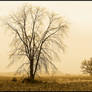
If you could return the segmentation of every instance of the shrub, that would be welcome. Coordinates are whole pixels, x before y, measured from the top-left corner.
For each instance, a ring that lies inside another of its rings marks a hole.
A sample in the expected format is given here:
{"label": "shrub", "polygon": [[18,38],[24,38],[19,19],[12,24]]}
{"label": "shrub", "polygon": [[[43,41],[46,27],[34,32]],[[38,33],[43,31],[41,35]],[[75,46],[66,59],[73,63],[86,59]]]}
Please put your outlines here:
{"label": "shrub", "polygon": [[13,76],[12,81],[16,82],[18,80],[16,79],[18,78],[14,77]]}

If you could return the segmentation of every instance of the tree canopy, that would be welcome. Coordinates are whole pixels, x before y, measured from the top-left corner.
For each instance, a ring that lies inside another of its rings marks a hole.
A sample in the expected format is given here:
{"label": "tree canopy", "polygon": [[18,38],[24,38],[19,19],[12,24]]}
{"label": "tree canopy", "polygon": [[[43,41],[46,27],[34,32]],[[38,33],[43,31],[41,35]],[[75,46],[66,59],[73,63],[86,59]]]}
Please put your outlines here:
{"label": "tree canopy", "polygon": [[35,7],[31,6],[33,5],[24,5],[23,7],[16,12],[12,14],[8,17],[7,25],[9,30],[13,33],[12,47],[11,51],[10,58],[12,58],[12,62],[10,64],[17,61],[21,61],[21,65],[20,66],[17,70],[17,72],[21,72],[25,71],[28,75],[29,77],[33,77],[34,79],[35,74],[40,71],[44,68],[46,72],[49,72],[50,67],[52,70],[57,69],[54,63],[53,57],[56,57],[57,59],[58,54],[57,49],[64,51],[64,47],[63,38],[64,36],[67,32],[68,25],[64,18],[60,15],[56,13],[52,12],[49,12],[45,9],[47,8]]}

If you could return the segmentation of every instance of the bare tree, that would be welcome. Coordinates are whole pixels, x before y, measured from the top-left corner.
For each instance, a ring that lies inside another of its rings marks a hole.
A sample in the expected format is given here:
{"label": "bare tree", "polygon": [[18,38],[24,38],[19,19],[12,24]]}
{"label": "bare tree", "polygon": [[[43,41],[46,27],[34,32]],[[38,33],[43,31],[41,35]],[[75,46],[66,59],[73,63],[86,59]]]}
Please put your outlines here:
{"label": "bare tree", "polygon": [[[24,71],[28,74],[28,77],[32,80],[34,80],[34,78],[38,71],[44,68],[46,72],[49,72],[49,68],[57,69],[54,63],[53,62],[53,55],[55,55],[59,54],[55,52],[57,51],[56,49],[59,48],[62,50],[64,50],[63,37],[66,32],[66,30],[68,27],[66,22],[63,17],[55,13],[51,13],[46,10],[45,8],[35,7],[34,7],[30,5],[25,5],[17,12],[10,15],[8,19],[9,19],[7,23],[8,27],[8,29],[12,31],[14,34],[14,38],[12,42],[12,52],[10,55],[10,59],[12,56],[12,59],[18,59],[15,61],[22,59],[20,60],[24,62],[22,62],[20,67],[17,70],[17,72]],[[12,61],[10,64],[11,64],[14,62]],[[23,67],[26,66],[26,68]],[[55,49],[53,48],[57,48]]]}
{"label": "bare tree", "polygon": [[84,60],[82,63],[81,68],[83,73],[92,75],[92,58],[89,59],[91,60]]}

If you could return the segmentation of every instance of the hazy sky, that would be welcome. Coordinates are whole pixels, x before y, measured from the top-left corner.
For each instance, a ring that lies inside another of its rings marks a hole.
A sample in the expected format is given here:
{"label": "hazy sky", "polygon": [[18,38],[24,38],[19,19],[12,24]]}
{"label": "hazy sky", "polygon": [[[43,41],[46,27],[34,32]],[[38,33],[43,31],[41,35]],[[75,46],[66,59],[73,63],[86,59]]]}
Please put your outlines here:
{"label": "hazy sky", "polygon": [[[76,74],[81,73],[80,70],[80,65],[82,60],[85,59],[89,59],[91,57],[92,53],[92,42],[91,44],[92,36],[92,1],[74,1],[24,1],[26,2],[22,1],[0,1],[0,16],[2,17],[6,16],[12,12],[18,9],[17,7],[20,7],[23,3],[28,2],[29,2],[33,5],[36,5],[48,8],[48,10],[51,10],[56,12],[66,17],[66,18],[70,23],[70,27],[68,35],[69,36],[65,38],[65,43],[67,46],[66,51],[63,56],[61,53],[61,60],[62,62],[57,64],[57,67],[58,65],[60,71],[66,73],[71,73]],[[4,29],[3,31],[3,26],[0,26],[0,72],[10,72],[15,70],[16,68],[16,66],[14,66],[8,69],[6,67],[9,62],[8,56],[9,48],[9,43],[11,38],[9,34],[5,33]],[[1,20],[0,22],[1,24]]]}

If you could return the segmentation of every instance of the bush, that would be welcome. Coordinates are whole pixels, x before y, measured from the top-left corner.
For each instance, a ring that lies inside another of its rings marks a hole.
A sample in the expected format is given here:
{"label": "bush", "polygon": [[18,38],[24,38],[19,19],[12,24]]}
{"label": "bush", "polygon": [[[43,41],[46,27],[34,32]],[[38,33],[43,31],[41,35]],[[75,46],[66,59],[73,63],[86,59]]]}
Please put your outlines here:
{"label": "bush", "polygon": [[32,80],[29,78],[24,78],[22,81],[22,83],[42,83],[42,81],[36,80]]}
{"label": "bush", "polygon": [[28,79],[30,78],[24,78],[22,81],[22,83],[31,81]]}
{"label": "bush", "polygon": [[13,76],[12,81],[16,82],[17,80],[18,79],[14,77]]}

